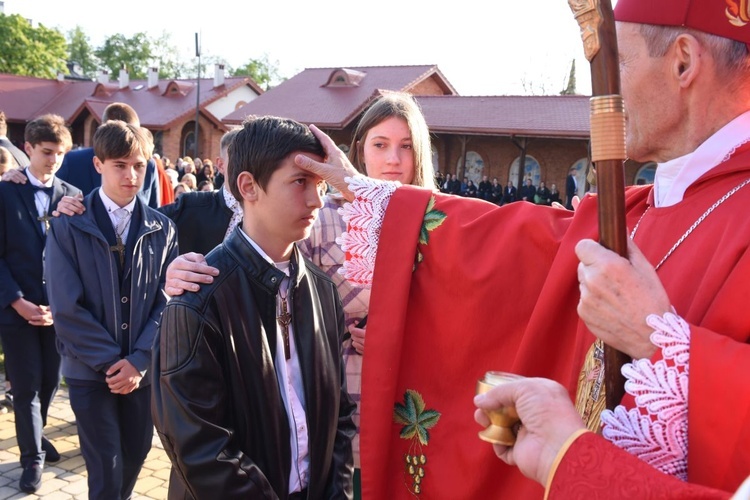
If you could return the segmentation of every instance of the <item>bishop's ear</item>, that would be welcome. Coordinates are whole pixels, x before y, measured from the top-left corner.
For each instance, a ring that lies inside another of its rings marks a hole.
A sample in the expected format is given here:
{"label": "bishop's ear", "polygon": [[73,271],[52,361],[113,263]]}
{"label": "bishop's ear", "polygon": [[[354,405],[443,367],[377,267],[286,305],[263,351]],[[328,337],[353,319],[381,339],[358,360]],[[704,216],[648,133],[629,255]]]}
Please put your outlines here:
{"label": "bishop's ear", "polygon": [[706,57],[708,52],[697,38],[690,34],[681,34],[675,41],[672,48],[673,59],[672,64],[672,71],[673,75],[679,82],[680,86],[684,88],[690,86],[697,77],[703,64],[702,58]]}
{"label": "bishop's ear", "polygon": [[260,189],[260,187],[255,180],[253,175],[248,172],[242,172],[238,175],[237,182],[237,187],[243,199],[249,201],[253,201],[257,200]]}

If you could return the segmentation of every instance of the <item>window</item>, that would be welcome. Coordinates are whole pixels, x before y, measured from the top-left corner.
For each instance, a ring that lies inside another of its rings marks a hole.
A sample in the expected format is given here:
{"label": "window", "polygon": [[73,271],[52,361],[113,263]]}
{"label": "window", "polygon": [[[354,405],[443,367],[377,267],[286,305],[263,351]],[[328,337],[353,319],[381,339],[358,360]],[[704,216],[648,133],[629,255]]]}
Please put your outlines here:
{"label": "window", "polygon": [[588,158],[581,158],[571,165],[571,168],[575,168],[576,172],[575,176],[577,184],[577,193],[580,198],[585,194],[586,190],[586,177],[590,163]]}
{"label": "window", "polygon": [[[527,178],[531,178],[533,186],[538,186],[541,180],[541,168],[539,163],[533,156],[527,155],[525,157],[525,164],[521,183],[524,183]],[[517,184],[518,176],[518,170],[520,162],[520,156],[513,161],[510,169],[509,178],[515,186]]]}
{"label": "window", "polygon": [[653,162],[648,162],[641,167],[637,172],[635,176],[634,183],[636,185],[640,185],[653,184],[657,165]]}
{"label": "window", "polygon": [[[466,168],[463,172],[463,177],[466,177],[471,180],[476,184],[481,181],[484,169],[484,162],[481,156],[474,151],[466,151]],[[463,166],[463,158],[459,158],[456,171],[459,172]]]}

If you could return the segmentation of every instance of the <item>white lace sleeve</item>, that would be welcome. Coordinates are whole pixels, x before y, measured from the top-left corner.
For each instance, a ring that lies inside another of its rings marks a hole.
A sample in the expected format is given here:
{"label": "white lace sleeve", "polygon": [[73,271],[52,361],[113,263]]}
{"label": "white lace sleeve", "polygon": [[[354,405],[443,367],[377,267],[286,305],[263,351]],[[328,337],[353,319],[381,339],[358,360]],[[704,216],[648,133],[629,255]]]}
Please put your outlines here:
{"label": "white lace sleeve", "polygon": [[371,287],[380,232],[385,213],[391,196],[400,185],[398,182],[382,181],[359,175],[345,179],[350,190],[355,196],[355,201],[347,203],[338,211],[347,225],[347,230],[336,241],[346,253],[346,260],[339,272],[355,285],[367,288]]}
{"label": "white lace sleeve", "polygon": [[687,480],[688,395],[690,327],[682,318],[672,313],[667,313],[663,316],[649,315],[647,322],[654,330],[649,339],[662,351],[662,359],[653,363],[648,359],[642,359],[623,365],[622,372],[627,380],[625,386],[626,392],[634,397],[636,406],[628,411],[621,404],[613,411],[605,410],[600,418],[604,425],[602,433],[606,439],[665,473]]}

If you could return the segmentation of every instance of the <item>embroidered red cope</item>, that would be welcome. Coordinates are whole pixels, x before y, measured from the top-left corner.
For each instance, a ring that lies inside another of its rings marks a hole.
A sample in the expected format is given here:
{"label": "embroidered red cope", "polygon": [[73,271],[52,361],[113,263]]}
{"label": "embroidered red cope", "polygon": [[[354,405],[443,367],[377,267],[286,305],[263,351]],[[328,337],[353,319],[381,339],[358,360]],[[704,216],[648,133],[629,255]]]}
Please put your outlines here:
{"label": "embroidered red cope", "polygon": [[[574,246],[582,238],[598,239],[595,196],[586,196],[576,213],[518,202],[504,207],[404,186],[391,197],[379,237],[367,332],[367,353],[364,357],[361,433],[363,493],[365,498],[412,498],[411,481],[404,475],[404,458],[411,442],[400,437],[401,425],[394,421],[393,408],[408,391],[417,391],[430,409],[440,413],[440,420],[429,429],[429,440],[423,451],[429,460],[419,487],[424,498],[542,498],[543,489],[497,459],[491,447],[478,439],[472,400],[477,380],[488,370],[503,370],[527,376],[549,377],[565,384],[574,400],[577,381],[585,353],[595,339],[578,318],[576,308],[579,297]],[[676,312],[690,327],[688,438],[688,481],[733,492],[750,472],[750,315],[746,311],[750,294],[750,189],[744,188],[716,209],[680,246],[658,271]],[[641,222],[635,242],[653,265],[658,263],[697,218],[714,202],[750,176],[750,146],[745,146],[693,184],[678,205],[651,209]],[[631,229],[652,202],[650,187],[630,187],[626,193],[627,224]],[[439,226],[428,232],[427,243],[420,243],[426,209],[433,198],[432,210],[444,215]],[[635,405],[631,396],[622,400],[628,409]]]}

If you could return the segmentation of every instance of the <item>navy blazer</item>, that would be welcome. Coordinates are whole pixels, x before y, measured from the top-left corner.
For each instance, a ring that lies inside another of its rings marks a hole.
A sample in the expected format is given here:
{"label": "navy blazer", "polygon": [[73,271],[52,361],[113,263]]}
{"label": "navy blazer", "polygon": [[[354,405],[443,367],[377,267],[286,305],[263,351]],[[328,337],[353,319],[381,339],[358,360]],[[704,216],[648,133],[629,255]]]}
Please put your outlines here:
{"label": "navy blazer", "polygon": [[[30,182],[19,184],[11,182],[0,182],[0,325],[9,326],[20,326],[28,323],[9,305],[22,297],[37,305],[48,305],[43,274],[43,259],[46,237],[42,230],[38,217],[34,196],[35,191]],[[71,185],[56,178],[53,182],[53,192],[50,202],[50,213],[54,210],[62,196],[75,196],[81,191]]]}
{"label": "navy blazer", "polygon": [[[101,176],[96,170],[93,162],[94,154],[93,148],[83,148],[66,153],[60,168],[56,174],[56,177],[71,184],[81,190],[85,196],[95,189],[101,186]],[[138,195],[144,203],[153,208],[159,208],[158,195],[156,165],[153,159],[148,160],[143,185]]]}

